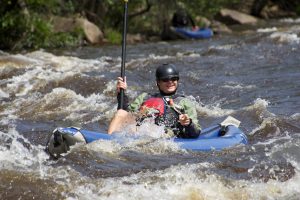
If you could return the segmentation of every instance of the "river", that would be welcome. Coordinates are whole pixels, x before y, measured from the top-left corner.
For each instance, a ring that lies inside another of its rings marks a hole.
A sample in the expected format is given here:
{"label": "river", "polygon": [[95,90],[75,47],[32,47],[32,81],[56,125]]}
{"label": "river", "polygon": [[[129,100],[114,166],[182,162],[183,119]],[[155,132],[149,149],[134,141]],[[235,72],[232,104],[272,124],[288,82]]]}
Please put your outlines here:
{"label": "river", "polygon": [[[201,126],[206,127],[219,123],[229,115],[241,120],[240,128],[248,137],[250,143],[221,151],[203,152],[192,152],[181,149],[170,141],[145,138],[125,141],[121,144],[111,141],[97,141],[86,145],[76,144],[70,151],[58,160],[50,159],[44,148],[49,135],[56,127],[73,126],[81,127],[89,130],[105,132],[116,109],[115,87],[116,77],[120,75],[121,46],[85,47],[69,50],[47,51],[43,50],[21,53],[0,52],[0,199],[144,199],[169,199],[242,200],[259,199],[295,200],[300,198],[300,48],[300,20],[283,20],[262,28],[254,28],[249,31],[242,30],[230,35],[215,35],[212,39],[189,41],[163,42],[131,45],[127,46],[126,74],[129,87],[127,92],[131,100],[143,91],[155,92],[156,88],[154,77],[155,68],[162,63],[174,63],[180,71],[180,82],[179,89],[194,101]],[[142,129],[143,134],[160,137],[161,129],[149,124]]]}

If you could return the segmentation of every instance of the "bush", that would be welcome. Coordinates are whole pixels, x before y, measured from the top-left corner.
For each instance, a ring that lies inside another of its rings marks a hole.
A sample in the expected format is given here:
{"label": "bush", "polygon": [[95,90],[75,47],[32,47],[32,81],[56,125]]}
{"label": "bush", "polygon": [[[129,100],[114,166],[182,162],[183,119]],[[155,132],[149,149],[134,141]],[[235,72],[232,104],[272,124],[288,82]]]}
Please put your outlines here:
{"label": "bush", "polygon": [[68,33],[57,33],[53,32],[53,27],[47,19],[52,13],[59,13],[60,9],[59,0],[27,0],[25,5],[25,1],[18,1],[4,0],[0,5],[2,8],[0,15],[0,48],[10,50],[19,50],[23,48],[35,49],[42,48],[53,48],[67,46],[72,46],[80,44],[83,36],[82,31],[78,30]]}
{"label": "bush", "polygon": [[107,29],[105,33],[105,35],[108,41],[109,42],[113,44],[121,44],[122,40],[122,34],[118,31],[111,29]]}

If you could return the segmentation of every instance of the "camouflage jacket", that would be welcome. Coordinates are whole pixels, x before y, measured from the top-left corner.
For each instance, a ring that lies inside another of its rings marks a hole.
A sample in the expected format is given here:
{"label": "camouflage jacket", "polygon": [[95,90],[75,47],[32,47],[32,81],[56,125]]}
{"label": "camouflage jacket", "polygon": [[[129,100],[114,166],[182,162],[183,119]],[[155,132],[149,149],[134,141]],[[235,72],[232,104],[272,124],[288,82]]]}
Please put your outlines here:
{"label": "camouflage jacket", "polygon": [[[143,93],[137,97],[131,104],[128,104],[128,99],[126,94],[124,100],[124,105],[123,109],[132,112],[139,112],[142,106],[145,102],[151,98],[159,98],[163,99],[164,105],[164,113],[161,115],[157,115],[154,122],[158,125],[164,125],[166,129],[166,132],[171,131],[178,137],[185,138],[194,138],[198,137],[201,131],[201,128],[198,122],[196,109],[194,104],[187,98],[183,95],[177,95],[177,94],[170,96],[162,96],[160,93],[152,94]],[[188,126],[184,126],[179,123],[179,114],[187,114],[190,118],[191,122]],[[139,125],[143,119],[144,118],[136,120]],[[172,104],[169,103],[171,100]]]}

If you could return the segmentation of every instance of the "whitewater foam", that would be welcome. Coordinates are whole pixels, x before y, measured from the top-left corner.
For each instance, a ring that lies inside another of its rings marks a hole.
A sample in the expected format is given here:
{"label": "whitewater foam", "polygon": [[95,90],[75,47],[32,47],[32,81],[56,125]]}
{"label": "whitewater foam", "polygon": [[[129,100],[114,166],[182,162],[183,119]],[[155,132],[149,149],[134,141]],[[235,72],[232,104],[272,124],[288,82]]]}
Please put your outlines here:
{"label": "whitewater foam", "polygon": [[0,141],[1,145],[0,146],[0,166],[1,170],[14,170],[26,172],[32,172],[37,173],[41,176],[44,176],[47,168],[45,164],[44,164],[48,158],[48,155],[44,151],[42,146],[36,146],[31,144],[27,139],[22,136],[14,129],[9,129],[7,133],[0,131],[1,140]]}
{"label": "whitewater foam", "polygon": [[270,38],[282,43],[286,42],[289,43],[294,43],[299,44],[300,40],[300,38],[296,35],[298,34],[292,33],[276,32],[272,34],[271,33]]}

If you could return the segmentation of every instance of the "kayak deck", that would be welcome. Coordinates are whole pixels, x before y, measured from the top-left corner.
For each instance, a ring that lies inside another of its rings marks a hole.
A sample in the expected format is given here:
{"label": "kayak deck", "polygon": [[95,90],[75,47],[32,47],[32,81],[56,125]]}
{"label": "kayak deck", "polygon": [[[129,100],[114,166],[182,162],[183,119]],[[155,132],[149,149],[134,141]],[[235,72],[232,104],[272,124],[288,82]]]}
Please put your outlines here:
{"label": "kayak deck", "polygon": [[[199,137],[194,139],[178,138],[171,138],[169,139],[176,143],[183,149],[195,151],[203,151],[220,150],[231,147],[241,144],[246,144],[248,143],[246,135],[237,127],[233,125],[229,125],[225,127],[220,125],[216,125],[202,130],[202,131]],[[80,129],[75,127],[66,127],[64,128],[58,128],[54,130],[47,143],[46,147],[49,154],[55,157],[59,156],[60,154],[65,153],[69,150],[71,146],[79,142],[84,143],[90,143],[94,141],[100,140],[113,140],[115,139],[114,135],[110,135],[105,133],[98,132]]]}

